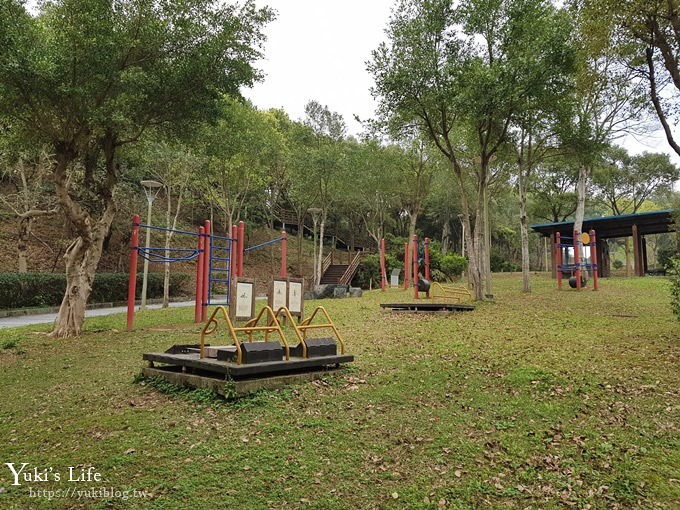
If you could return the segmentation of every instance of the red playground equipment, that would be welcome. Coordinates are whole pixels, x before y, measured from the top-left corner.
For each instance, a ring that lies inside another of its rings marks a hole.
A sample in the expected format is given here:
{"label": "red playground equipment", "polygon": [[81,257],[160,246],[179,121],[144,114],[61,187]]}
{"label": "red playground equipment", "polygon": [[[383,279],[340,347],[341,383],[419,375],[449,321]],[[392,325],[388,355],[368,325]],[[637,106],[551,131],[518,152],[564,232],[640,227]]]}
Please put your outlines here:
{"label": "red playground equipment", "polygon": [[[197,233],[142,224],[138,215],[134,215],[132,225],[127,312],[127,330],[132,331],[134,327],[134,317],[138,256],[153,262],[175,263],[196,260],[195,295],[195,323],[204,322],[207,318],[207,306],[212,305],[229,305],[229,295],[232,277],[243,277],[244,253],[281,241],[281,276],[285,277],[287,273],[287,244],[286,231],[281,232],[281,237],[244,249],[245,235],[245,225],[243,221],[231,227],[231,237],[218,236],[213,233],[210,220],[206,220]],[[196,237],[197,248],[143,247],[139,245],[139,228],[152,229]],[[216,284],[223,284],[226,289],[226,301],[216,302],[213,296],[213,290]]]}
{"label": "red playground equipment", "polygon": [[[596,239],[596,235],[594,230],[590,230],[590,233],[583,233],[579,235],[578,231],[574,230],[573,238],[565,237],[561,236],[559,232],[556,233],[555,243],[555,247],[557,266],[557,275],[558,289],[562,290],[562,283],[563,277],[568,276],[568,280],[570,287],[579,290],[586,285],[587,281],[585,276],[590,272],[593,277],[593,291],[599,290]],[[590,262],[585,262],[581,255],[584,251],[584,247],[589,249],[589,258]]]}

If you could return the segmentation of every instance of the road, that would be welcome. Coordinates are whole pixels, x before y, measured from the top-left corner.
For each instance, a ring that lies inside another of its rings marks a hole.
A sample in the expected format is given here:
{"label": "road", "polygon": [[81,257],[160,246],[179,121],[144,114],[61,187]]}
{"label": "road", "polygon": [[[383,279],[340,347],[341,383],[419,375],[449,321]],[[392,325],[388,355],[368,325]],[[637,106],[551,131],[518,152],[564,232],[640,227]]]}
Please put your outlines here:
{"label": "road", "polygon": [[[56,320],[57,312],[51,313],[44,313],[6,317],[0,318],[0,329],[13,328],[30,325],[52,323]],[[114,314],[119,313],[124,313],[128,310],[126,306],[120,306],[118,307],[102,308],[86,310],[85,314],[86,318],[90,317]],[[170,307],[194,306],[194,301],[184,301],[180,302],[171,302]],[[146,308],[153,309],[159,309],[163,305],[159,304],[149,304]]]}

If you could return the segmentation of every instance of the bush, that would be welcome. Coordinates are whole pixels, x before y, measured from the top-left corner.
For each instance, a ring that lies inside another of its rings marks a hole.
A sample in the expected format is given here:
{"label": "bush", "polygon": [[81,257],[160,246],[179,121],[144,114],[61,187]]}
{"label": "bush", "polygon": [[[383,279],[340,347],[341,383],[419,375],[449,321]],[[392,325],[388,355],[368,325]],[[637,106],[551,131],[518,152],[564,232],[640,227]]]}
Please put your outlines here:
{"label": "bush", "polygon": [[[356,275],[352,281],[352,285],[366,289],[370,288],[372,282],[373,286],[379,286],[381,281],[380,268],[380,254],[372,254],[363,258]],[[392,255],[387,252],[385,260],[387,277],[389,283],[390,274],[393,269],[403,267],[403,263],[398,260]]]}
{"label": "bush", "polygon": [[657,257],[658,263],[666,270],[670,270],[673,266],[672,260],[673,261],[674,257],[677,258],[678,254],[677,250],[672,247],[667,248],[663,248],[658,251]]}
{"label": "bush", "polygon": [[679,322],[680,320],[680,257],[677,256],[670,259],[669,277],[671,297],[671,307]]}
{"label": "bush", "polygon": [[467,269],[468,261],[466,258],[454,253],[448,253],[448,254],[441,256],[440,265],[439,267],[441,271],[447,278],[452,280],[455,278],[460,277],[463,272]]}
{"label": "bush", "polygon": [[[66,287],[66,278],[64,274],[42,273],[0,273],[0,309],[31,307],[58,306],[62,301]],[[122,273],[99,273],[95,277],[89,303],[106,302],[123,302],[127,300],[128,274]],[[163,273],[148,273],[147,296],[150,298],[161,297],[163,293]],[[190,281],[190,275],[182,273],[170,273],[170,295],[176,295],[181,294],[182,289]],[[143,275],[138,273],[137,278],[136,295],[138,299],[141,295],[142,281]]]}
{"label": "bush", "polygon": [[617,259],[616,261],[615,259],[612,265],[613,265],[614,269],[621,269],[623,266],[624,265],[622,261]]}

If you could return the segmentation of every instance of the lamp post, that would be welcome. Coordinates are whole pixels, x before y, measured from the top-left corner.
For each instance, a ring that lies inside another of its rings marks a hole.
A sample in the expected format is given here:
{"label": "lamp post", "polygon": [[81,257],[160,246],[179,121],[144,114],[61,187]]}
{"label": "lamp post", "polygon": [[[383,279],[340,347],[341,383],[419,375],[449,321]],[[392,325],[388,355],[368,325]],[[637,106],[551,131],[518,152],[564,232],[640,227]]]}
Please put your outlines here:
{"label": "lamp post", "polygon": [[[141,183],[144,189],[148,204],[147,215],[147,225],[151,226],[152,203],[163,186],[163,184],[157,181],[151,180],[142,180]],[[147,253],[147,257],[144,258],[143,275],[140,310],[144,310],[146,306],[147,292],[148,270],[149,263],[148,256],[148,251],[150,244],[150,239],[151,229],[147,227],[146,232],[146,239],[145,246]]]}

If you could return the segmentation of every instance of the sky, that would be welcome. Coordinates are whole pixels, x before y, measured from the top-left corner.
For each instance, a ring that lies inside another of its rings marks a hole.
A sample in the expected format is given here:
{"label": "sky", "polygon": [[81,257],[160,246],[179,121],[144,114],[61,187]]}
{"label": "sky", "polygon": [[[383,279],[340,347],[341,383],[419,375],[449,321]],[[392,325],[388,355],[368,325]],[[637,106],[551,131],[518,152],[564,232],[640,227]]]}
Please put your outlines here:
{"label": "sky", "polygon": [[374,116],[375,103],[369,91],[374,81],[366,69],[366,62],[371,60],[371,53],[385,38],[384,33],[394,0],[256,0],[258,7],[267,5],[277,11],[277,18],[264,30],[267,37],[264,49],[265,58],[255,65],[265,73],[265,80],[242,93],[260,109],[283,108],[294,121],[304,119],[304,106],[312,99],[342,115],[348,127],[348,134],[358,135],[363,129],[354,119],[355,114],[364,120]]}
{"label": "sky", "polygon": [[[373,117],[376,105],[369,91],[374,81],[366,69],[366,62],[371,60],[371,53],[386,37],[384,32],[395,0],[255,0],[259,7],[267,5],[277,12],[277,18],[264,29],[267,40],[264,47],[265,58],[255,65],[265,73],[264,81],[242,92],[260,109],[283,108],[293,120],[303,120],[304,106],[312,99],[342,115],[348,127],[348,134],[357,135],[362,131],[361,125],[353,119],[355,115],[364,120]],[[661,130],[645,136],[628,136],[616,142],[633,154],[644,152],[663,152],[671,155],[671,160],[680,167],[680,159],[669,147]],[[658,125],[656,119],[651,119],[651,125]]]}

